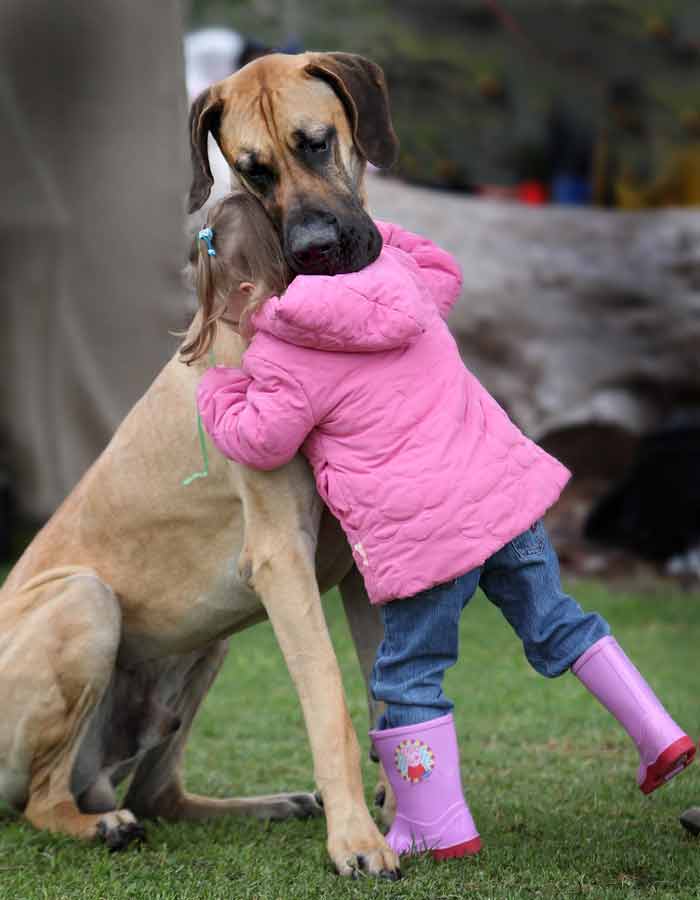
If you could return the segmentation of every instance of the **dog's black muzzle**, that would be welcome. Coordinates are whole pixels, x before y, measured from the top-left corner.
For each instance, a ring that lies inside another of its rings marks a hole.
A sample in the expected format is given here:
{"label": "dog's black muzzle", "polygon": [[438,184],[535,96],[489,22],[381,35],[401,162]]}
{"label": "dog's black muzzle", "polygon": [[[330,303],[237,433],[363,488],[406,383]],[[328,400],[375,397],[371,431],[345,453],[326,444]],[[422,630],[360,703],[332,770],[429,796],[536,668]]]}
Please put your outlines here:
{"label": "dog's black muzzle", "polygon": [[287,263],[296,274],[314,274],[333,275],[360,270],[377,258],[381,249],[382,241],[376,226],[364,210],[360,207],[340,216],[329,210],[300,208],[289,215],[284,232],[284,247]]}

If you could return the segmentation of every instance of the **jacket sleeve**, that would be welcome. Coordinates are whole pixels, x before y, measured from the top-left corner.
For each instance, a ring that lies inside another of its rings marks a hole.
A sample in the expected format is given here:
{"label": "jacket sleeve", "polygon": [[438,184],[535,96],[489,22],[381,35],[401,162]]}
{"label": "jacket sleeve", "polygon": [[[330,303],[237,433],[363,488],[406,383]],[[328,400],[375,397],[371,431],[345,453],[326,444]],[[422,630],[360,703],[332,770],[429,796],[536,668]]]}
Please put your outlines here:
{"label": "jacket sleeve", "polygon": [[315,424],[310,405],[304,389],[292,375],[270,361],[247,353],[241,369],[219,366],[209,369],[200,380],[197,395],[198,408],[205,428],[217,448],[226,456],[240,463],[262,470],[270,470],[280,467],[292,459]]}
{"label": "jacket sleeve", "polygon": [[398,248],[412,256],[420,268],[426,284],[442,318],[446,319],[459,296],[462,287],[463,279],[461,268],[453,257],[428,239],[404,230],[396,224],[375,220],[376,225],[386,245]]}

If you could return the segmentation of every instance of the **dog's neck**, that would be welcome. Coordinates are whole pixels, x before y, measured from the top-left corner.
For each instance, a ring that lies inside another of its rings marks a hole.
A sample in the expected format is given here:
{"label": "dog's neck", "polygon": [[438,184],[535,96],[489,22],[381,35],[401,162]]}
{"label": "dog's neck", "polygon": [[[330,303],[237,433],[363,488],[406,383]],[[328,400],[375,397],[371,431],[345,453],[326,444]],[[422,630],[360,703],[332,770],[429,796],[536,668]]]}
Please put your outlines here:
{"label": "dog's neck", "polygon": [[[209,351],[189,366],[197,375],[201,375],[204,371],[214,365],[239,366],[244,352],[247,346],[246,342],[232,327],[220,322],[216,327],[214,339]],[[184,341],[191,341],[201,328],[201,311],[198,310],[186,333]]]}

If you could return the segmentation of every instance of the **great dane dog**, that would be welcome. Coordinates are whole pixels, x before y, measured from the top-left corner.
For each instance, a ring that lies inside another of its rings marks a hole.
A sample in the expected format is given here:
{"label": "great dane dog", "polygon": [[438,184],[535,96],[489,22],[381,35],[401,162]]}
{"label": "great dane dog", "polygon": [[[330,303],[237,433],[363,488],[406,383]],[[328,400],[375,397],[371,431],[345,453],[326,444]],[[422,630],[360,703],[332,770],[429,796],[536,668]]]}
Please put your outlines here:
{"label": "great dane dog", "polygon": [[[215,800],[185,792],[180,774],[182,752],[194,716],[225,657],[231,635],[268,615],[298,692],[308,732],[316,782],[326,816],[330,859],[342,875],[366,872],[397,878],[398,863],[367,810],[361,778],[359,747],[346,707],[339,669],[325,623],[319,592],[339,583],[365,678],[381,633],[340,528],[323,510],[307,466],[301,457],[275,472],[253,472],[212,453],[209,474],[183,487],[182,478],[202,467],[194,414],[196,385],[206,363],[185,366],[175,355],[121,425],[110,444],[16,564],[0,592],[0,795],[36,826],[86,839],[101,837],[115,849],[141,833],[140,817],[193,820],[232,814],[277,818],[321,813],[315,795],[302,793]],[[364,208],[362,181],[366,159],[382,167],[391,163],[397,151],[381,69],[357,56],[312,53],[295,56],[271,55],[254,62],[198,97],[190,113],[193,163],[192,210],[202,206],[212,185],[205,144],[211,131],[244,187],[256,195],[278,227],[290,265],[298,272],[343,272],[362,267],[377,256],[382,242]],[[237,365],[244,348],[239,336],[221,327],[213,349],[218,363]],[[117,805],[115,786],[129,776],[131,780],[122,806]]]}

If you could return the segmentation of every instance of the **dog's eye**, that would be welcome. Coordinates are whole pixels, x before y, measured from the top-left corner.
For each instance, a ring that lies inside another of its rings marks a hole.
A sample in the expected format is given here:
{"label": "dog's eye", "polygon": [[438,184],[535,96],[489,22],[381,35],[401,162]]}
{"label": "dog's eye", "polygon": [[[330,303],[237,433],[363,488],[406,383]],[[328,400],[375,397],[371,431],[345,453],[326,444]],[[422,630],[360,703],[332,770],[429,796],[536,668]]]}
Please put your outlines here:
{"label": "dog's eye", "polygon": [[296,133],[298,150],[313,154],[322,154],[326,153],[330,150],[335,130],[331,128],[326,130],[324,134],[309,135],[301,131]]}
{"label": "dog's eye", "polygon": [[256,165],[244,170],[239,170],[245,179],[246,179],[254,186],[259,189],[267,187],[272,180],[272,171],[265,166],[261,165]]}
{"label": "dog's eye", "polygon": [[268,178],[270,174],[269,170],[261,166],[257,166],[252,169],[248,170],[247,174],[249,178],[256,180],[261,179]]}

